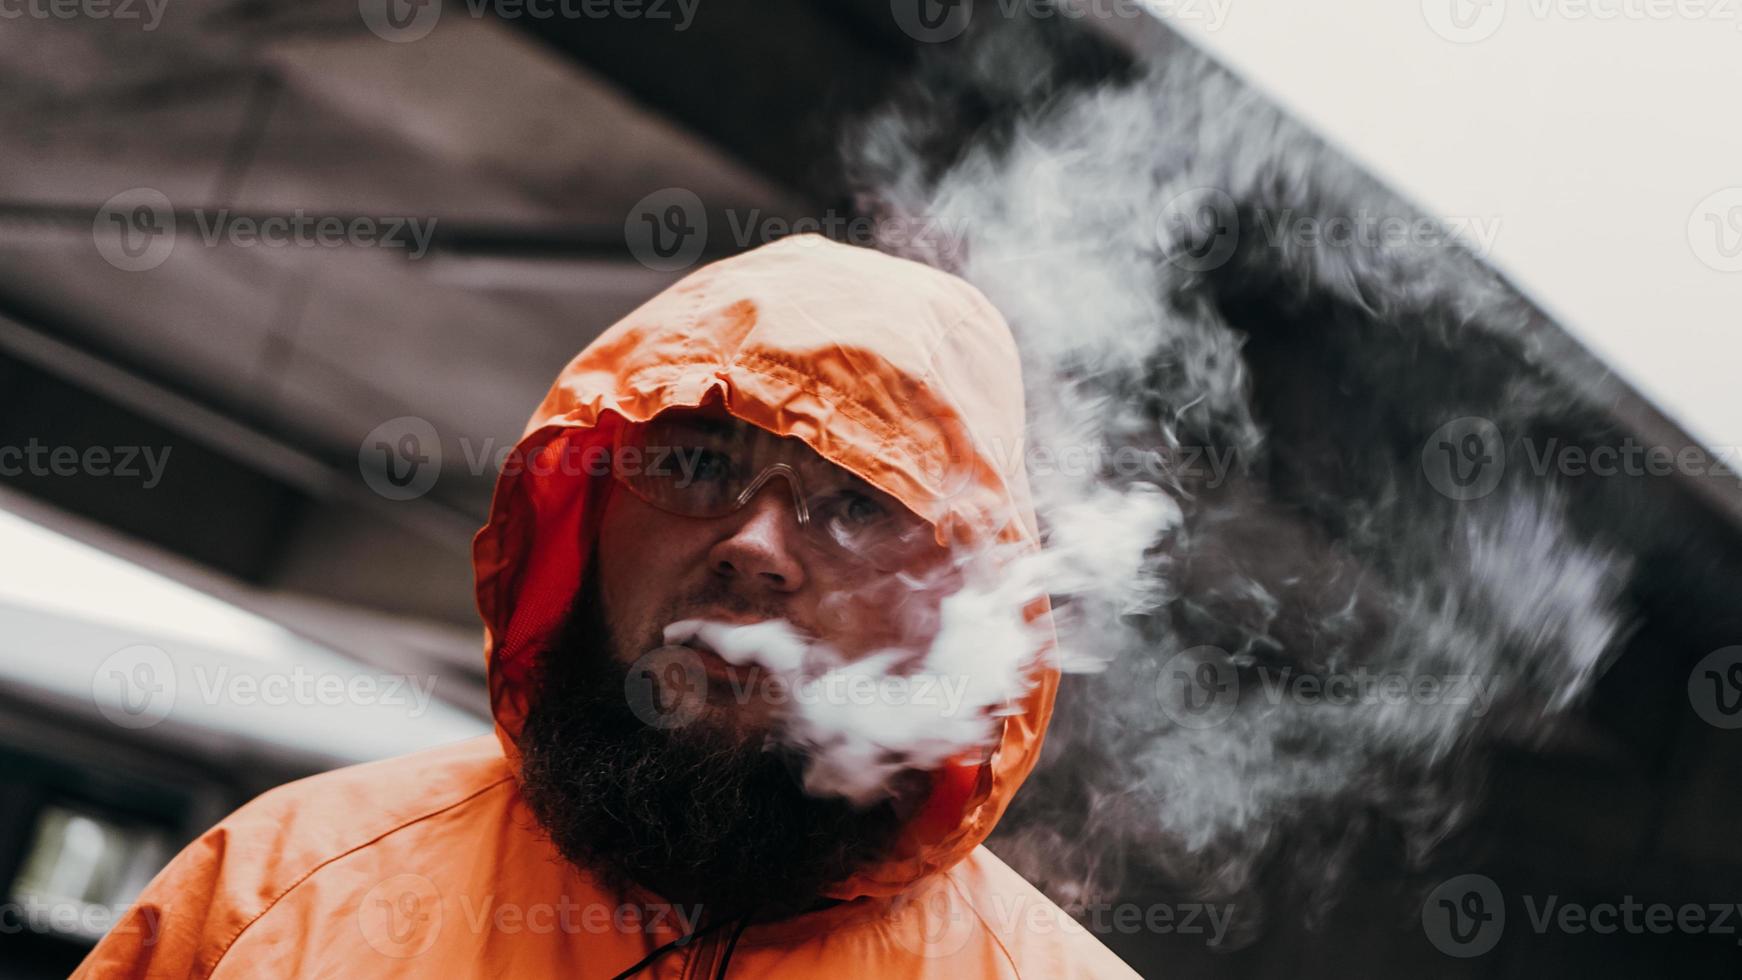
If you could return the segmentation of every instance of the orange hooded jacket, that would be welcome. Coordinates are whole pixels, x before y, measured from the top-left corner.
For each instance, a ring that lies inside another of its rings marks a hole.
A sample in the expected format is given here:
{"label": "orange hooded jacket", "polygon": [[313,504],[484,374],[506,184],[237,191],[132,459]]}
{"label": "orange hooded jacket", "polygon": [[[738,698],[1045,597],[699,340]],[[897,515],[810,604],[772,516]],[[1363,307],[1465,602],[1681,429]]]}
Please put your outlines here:
{"label": "orange hooded jacket", "polygon": [[[823,456],[893,494],[955,541],[1033,542],[1036,532],[1025,476],[969,446],[1020,446],[1024,409],[1017,350],[1002,317],[973,286],[923,265],[802,235],[699,269],[609,329],[567,366],[530,422],[496,488],[490,518],[473,545],[496,734],[430,751],[320,775],[268,791],[183,849],[79,968],[78,977],[521,977],[612,978],[696,925],[652,896],[611,895],[563,860],[539,831],[518,790],[516,740],[526,709],[525,675],[531,651],[558,625],[578,587],[604,494],[562,462],[610,438],[612,427],[719,394],[732,414],[775,433],[797,436]],[[1100,978],[1135,976],[1120,960],[981,845],[1036,760],[1057,687],[1057,673],[1037,665],[1035,682],[987,756],[934,773],[932,793],[891,857],[832,891],[840,904],[744,931],[730,951],[731,977]],[[729,943],[716,931],[660,954],[636,977],[714,977]]]}

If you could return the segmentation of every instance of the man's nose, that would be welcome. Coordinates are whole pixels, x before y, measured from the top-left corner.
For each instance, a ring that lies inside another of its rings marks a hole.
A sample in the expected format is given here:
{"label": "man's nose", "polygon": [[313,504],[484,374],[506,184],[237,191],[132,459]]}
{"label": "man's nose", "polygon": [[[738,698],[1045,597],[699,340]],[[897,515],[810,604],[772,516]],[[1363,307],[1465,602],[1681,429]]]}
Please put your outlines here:
{"label": "man's nose", "polygon": [[789,481],[783,477],[769,480],[743,508],[727,519],[735,522],[729,534],[714,544],[708,555],[710,566],[715,573],[733,581],[736,586],[758,592],[765,590],[784,593],[796,592],[805,582],[805,570],[798,553],[800,532]]}

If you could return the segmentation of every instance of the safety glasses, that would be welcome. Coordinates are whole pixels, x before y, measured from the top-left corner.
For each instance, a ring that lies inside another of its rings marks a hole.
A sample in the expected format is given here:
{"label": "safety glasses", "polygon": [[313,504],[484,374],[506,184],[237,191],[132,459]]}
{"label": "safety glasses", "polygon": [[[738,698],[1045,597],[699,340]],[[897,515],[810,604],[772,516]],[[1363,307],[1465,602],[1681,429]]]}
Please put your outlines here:
{"label": "safety glasses", "polygon": [[716,518],[731,514],[749,503],[772,479],[787,481],[802,539],[824,554],[892,572],[905,569],[939,551],[932,527],[894,498],[820,456],[796,438],[784,438],[732,417],[680,411],[663,413],[648,422],[622,425],[613,444],[612,471],[617,481],[642,501],[663,511],[687,517]]}

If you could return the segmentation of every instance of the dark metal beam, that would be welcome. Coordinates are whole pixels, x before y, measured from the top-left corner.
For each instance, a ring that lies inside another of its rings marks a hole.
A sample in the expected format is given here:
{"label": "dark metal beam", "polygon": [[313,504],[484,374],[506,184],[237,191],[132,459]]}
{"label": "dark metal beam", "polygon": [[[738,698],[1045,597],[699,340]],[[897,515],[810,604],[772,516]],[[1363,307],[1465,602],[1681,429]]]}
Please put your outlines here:
{"label": "dark metal beam", "polygon": [[668,22],[623,17],[605,21],[551,18],[506,21],[565,55],[603,73],[644,104],[702,136],[786,186],[802,191],[831,183],[837,127],[841,119],[874,106],[906,63],[902,49],[844,29],[838,5],[807,0],[712,0],[697,7],[692,24],[680,32]]}
{"label": "dark metal beam", "polygon": [[[250,585],[366,604],[381,611],[474,628],[466,544],[482,517],[454,510],[430,497],[391,503],[367,491],[354,461],[322,460],[178,394],[0,315],[0,446],[10,450],[0,464],[0,483],[200,563]],[[154,482],[145,470],[146,449],[164,462]],[[133,477],[116,473],[121,452],[132,452]],[[104,453],[103,473],[84,464],[90,451]],[[322,541],[325,550],[315,555],[307,542]]]}

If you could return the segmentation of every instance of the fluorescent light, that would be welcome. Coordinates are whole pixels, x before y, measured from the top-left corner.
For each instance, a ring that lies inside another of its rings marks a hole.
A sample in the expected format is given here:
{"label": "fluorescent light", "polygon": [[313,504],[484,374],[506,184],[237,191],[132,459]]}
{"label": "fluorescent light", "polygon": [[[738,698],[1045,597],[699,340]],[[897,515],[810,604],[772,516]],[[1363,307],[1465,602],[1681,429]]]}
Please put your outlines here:
{"label": "fluorescent light", "polygon": [[253,657],[276,660],[290,658],[306,642],[278,624],[150,570],[64,536],[11,513],[0,511],[0,553],[7,557],[0,565],[0,601],[135,631],[143,635],[180,639]]}

